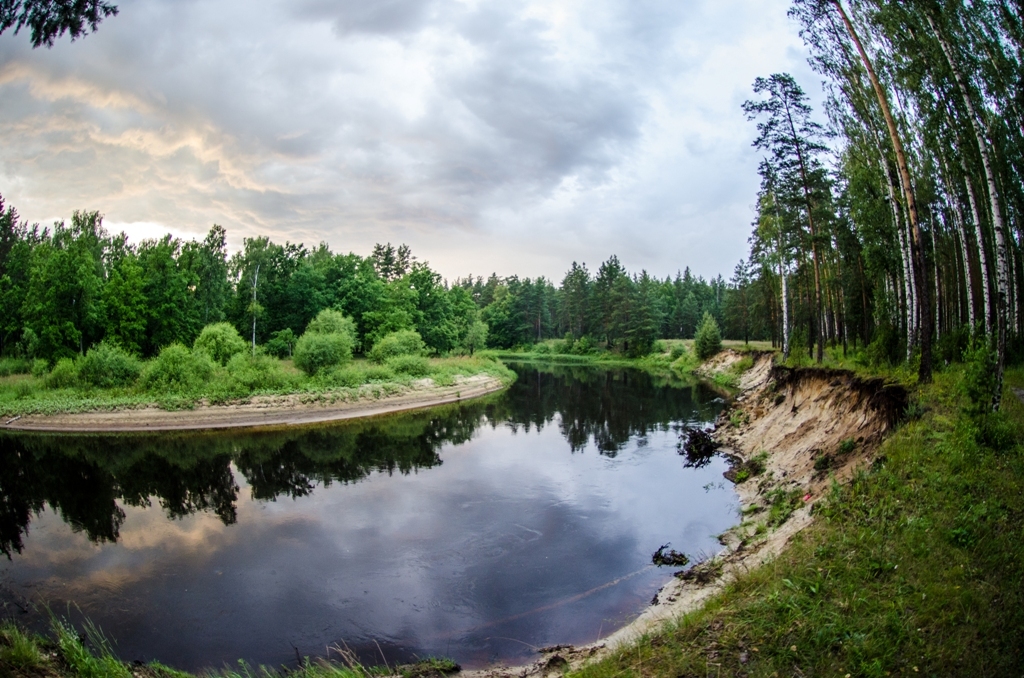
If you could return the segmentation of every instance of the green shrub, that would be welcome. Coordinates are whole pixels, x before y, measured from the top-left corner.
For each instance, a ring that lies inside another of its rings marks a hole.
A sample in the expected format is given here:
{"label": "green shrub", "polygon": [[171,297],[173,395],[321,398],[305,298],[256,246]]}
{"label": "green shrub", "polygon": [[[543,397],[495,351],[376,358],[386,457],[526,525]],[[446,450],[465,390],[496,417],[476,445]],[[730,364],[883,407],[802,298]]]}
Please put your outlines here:
{"label": "green shrub", "polygon": [[386,363],[395,373],[408,375],[414,377],[425,377],[429,375],[431,371],[431,367],[429,361],[425,358],[421,356],[411,355],[401,355],[390,359]]}
{"label": "green shrub", "polygon": [[274,332],[266,345],[266,350],[269,354],[282,359],[291,357],[297,337],[289,327],[284,329]]}
{"label": "green shrub", "polygon": [[331,309],[325,309],[318,314],[306,327],[305,333],[328,334],[345,334],[350,336],[353,344],[356,334],[355,322],[350,318],[345,316],[339,311]]}
{"label": "green shrub", "polygon": [[30,372],[32,368],[32,361],[22,358],[4,358],[0,360],[0,377],[4,377],[16,374],[25,374]]}
{"label": "green shrub", "polygon": [[965,409],[967,413],[974,416],[982,415],[992,410],[993,397],[996,387],[996,355],[988,345],[987,341],[983,336],[973,340],[964,355],[964,377],[962,381],[962,390],[967,402]]}
{"label": "green shrub", "polygon": [[54,366],[46,378],[45,384],[49,388],[71,388],[77,385],[78,381],[78,367],[72,359],[68,358],[61,358]]}
{"label": "green shrub", "polygon": [[40,378],[45,376],[49,371],[49,363],[44,359],[38,358],[33,360],[31,366],[31,374],[35,377]]}
{"label": "green shrub", "polygon": [[226,322],[219,322],[205,326],[194,343],[193,350],[198,351],[204,351],[215,361],[221,365],[226,365],[232,357],[246,350],[247,344],[234,326]]}
{"label": "green shrub", "polygon": [[385,382],[394,380],[396,375],[393,369],[386,365],[368,365],[364,371],[364,378],[366,382]]}
{"label": "green shrub", "polygon": [[374,344],[367,357],[374,362],[382,364],[394,357],[408,355],[419,356],[425,354],[426,346],[419,333],[413,330],[401,330],[384,336]]}
{"label": "green shrub", "polygon": [[585,335],[580,338],[581,339],[576,340],[571,349],[571,353],[575,355],[586,355],[592,352],[595,347],[594,341],[589,336]]}
{"label": "green shrub", "polygon": [[183,392],[195,390],[207,383],[213,374],[216,365],[205,351],[191,351],[183,345],[176,343],[163,348],[157,357],[150,362],[143,372],[143,382],[151,391],[166,392]]}
{"label": "green shrub", "polygon": [[351,360],[352,355],[353,341],[350,335],[343,333],[320,333],[307,331],[296,343],[294,350],[293,358],[296,366],[310,376],[315,375],[322,370],[344,364]]}
{"label": "green shrub", "polygon": [[685,345],[681,341],[673,345],[670,353],[670,357],[672,361],[678,360],[682,356],[687,353]]}
{"label": "green shrub", "polygon": [[118,346],[103,342],[90,349],[84,357],[79,360],[79,378],[82,383],[101,388],[106,388],[130,385],[136,381],[142,372],[142,364],[137,358]]}
{"label": "green shrub", "polygon": [[695,350],[699,359],[703,361],[720,352],[722,348],[720,331],[717,323],[714,318],[709,312],[705,312],[702,321],[695,334]]}
{"label": "green shrub", "polygon": [[281,389],[289,385],[290,379],[289,375],[285,373],[279,361],[272,357],[260,354],[253,356],[241,353],[233,356],[228,362],[226,367],[228,373],[232,379],[249,392],[264,390]]}
{"label": "green shrub", "polygon": [[541,355],[545,355],[551,353],[551,348],[545,343],[539,343],[534,345],[531,352],[535,354]]}
{"label": "green shrub", "polygon": [[320,372],[316,378],[316,382],[321,385],[327,387],[343,387],[354,388],[363,384],[367,379],[366,372],[353,367],[336,367],[332,369],[326,369]]}

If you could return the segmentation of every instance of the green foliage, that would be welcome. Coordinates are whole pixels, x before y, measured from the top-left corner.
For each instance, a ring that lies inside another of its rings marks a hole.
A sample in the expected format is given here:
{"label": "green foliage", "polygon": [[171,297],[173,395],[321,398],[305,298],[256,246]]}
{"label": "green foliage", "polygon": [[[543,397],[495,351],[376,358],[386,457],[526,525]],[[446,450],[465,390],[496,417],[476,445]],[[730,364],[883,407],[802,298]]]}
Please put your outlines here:
{"label": "green foliage", "polygon": [[291,357],[297,338],[293,331],[289,327],[285,329],[273,332],[270,339],[266,344],[265,348],[269,354],[282,359]]}
{"label": "green foliage", "polygon": [[204,351],[216,362],[222,365],[226,365],[232,357],[245,351],[247,347],[246,341],[242,338],[234,326],[226,322],[217,322],[204,327],[195,341],[193,347],[193,351]]}
{"label": "green foliage", "polygon": [[475,351],[480,350],[486,347],[489,328],[485,322],[478,320],[474,320],[469,326],[465,336],[462,341],[462,347],[469,352],[471,357]]}
{"label": "green foliage", "polygon": [[686,347],[682,342],[677,342],[672,345],[670,352],[670,359],[673,361],[677,360],[681,357],[687,352]]}
{"label": "green foliage", "polygon": [[227,363],[226,370],[231,379],[241,387],[245,394],[261,391],[279,391],[293,385],[296,381],[286,373],[278,360],[272,357],[260,354],[253,356],[246,353],[236,353]]}
{"label": "green foliage", "polygon": [[296,342],[293,355],[295,364],[308,375],[312,376],[324,369],[341,365],[351,360],[356,330],[354,322],[339,311],[328,309],[322,311],[308,324],[306,332]]}
{"label": "green foliage", "polygon": [[350,335],[343,333],[329,333],[307,332],[300,337],[296,343],[293,356],[295,365],[309,376],[315,375],[323,369],[341,365],[351,360],[353,343]]}
{"label": "green foliage", "polygon": [[132,672],[113,655],[109,644],[103,637],[95,626],[87,622],[86,635],[93,646],[98,649],[98,656],[91,653],[69,622],[55,619],[51,623],[57,639],[57,645],[61,654],[68,664],[77,678],[133,678]]}
{"label": "green foliage", "polygon": [[426,350],[426,346],[419,333],[413,330],[401,330],[389,334],[383,337],[374,344],[367,357],[375,363],[382,364],[394,357],[407,355],[422,356]]}
{"label": "green foliage", "polygon": [[355,324],[351,318],[345,316],[342,312],[332,309],[325,309],[317,314],[315,318],[309,322],[306,328],[306,333],[327,334],[343,334],[348,336],[354,343],[355,331],[356,333]]}
{"label": "green foliage", "polygon": [[366,382],[387,382],[393,380],[396,374],[390,366],[384,365],[369,365],[364,369],[365,379]]}
{"label": "green foliage", "polygon": [[202,351],[194,352],[180,344],[172,344],[160,351],[159,355],[144,368],[142,379],[145,386],[151,391],[159,393],[186,393],[196,391],[209,381],[214,372],[215,365],[209,355]]}
{"label": "green foliage", "polygon": [[47,387],[52,389],[69,388],[75,387],[78,383],[78,367],[73,359],[69,358],[60,358],[46,377],[45,382]]}
{"label": "green foliage", "polygon": [[9,358],[0,358],[0,377],[4,377],[16,374],[25,374],[31,372],[32,366],[32,361],[28,359],[8,357]]}
{"label": "green foliage", "polygon": [[12,671],[12,675],[24,675],[36,672],[45,664],[45,658],[32,637],[11,622],[5,622],[0,628],[0,673],[5,667]]}
{"label": "green foliage", "polygon": [[696,333],[694,342],[696,355],[702,361],[707,359],[721,351],[722,347],[722,342],[719,327],[717,322],[711,314],[706,312]]}
{"label": "green foliage", "polygon": [[38,378],[43,377],[49,372],[49,363],[44,359],[39,358],[32,361],[31,365],[31,373],[33,376]]}
{"label": "green foliage", "polygon": [[980,415],[992,410],[992,401],[996,385],[995,371],[996,367],[996,357],[984,338],[979,338],[972,342],[964,356],[964,378],[962,382],[963,391],[966,398],[965,411],[972,415]]}
{"label": "green foliage", "polygon": [[414,355],[399,355],[386,360],[386,366],[398,374],[405,374],[414,377],[427,377],[431,372],[431,367],[429,362],[425,357]]}
{"label": "green foliage", "polygon": [[127,386],[133,384],[139,377],[142,371],[142,364],[136,357],[130,354],[122,348],[105,342],[101,342],[89,350],[85,356],[78,361],[79,380],[84,384],[100,388],[106,388]]}

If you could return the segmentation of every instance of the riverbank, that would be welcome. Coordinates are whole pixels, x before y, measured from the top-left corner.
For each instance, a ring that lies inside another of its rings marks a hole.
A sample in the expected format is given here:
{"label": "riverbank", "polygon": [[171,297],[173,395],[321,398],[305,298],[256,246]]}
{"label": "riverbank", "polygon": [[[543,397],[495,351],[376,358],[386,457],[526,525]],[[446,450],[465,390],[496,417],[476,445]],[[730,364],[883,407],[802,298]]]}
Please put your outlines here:
{"label": "riverbank", "polygon": [[486,395],[506,387],[508,382],[489,375],[480,374],[456,378],[452,385],[441,386],[428,378],[417,380],[407,385],[369,385],[358,388],[313,394],[269,395],[252,397],[245,402],[217,405],[201,402],[188,410],[168,410],[150,406],[130,409],[104,410],[48,415],[25,415],[0,422],[0,430],[77,433],[95,433],[146,432],[296,426],[375,416],[441,405]]}
{"label": "riverbank", "polygon": [[[861,437],[837,439],[841,428],[828,420],[806,425],[813,410],[854,416],[872,404],[891,414],[899,399],[882,389],[871,392],[869,380],[830,370],[790,370],[776,374],[778,387],[742,399],[721,423],[721,439],[738,455],[737,472],[749,475],[738,487],[746,507],[744,523],[730,535],[727,554],[695,568],[660,594],[666,613],[648,610],[637,623],[593,647],[547,655],[534,672],[542,675],[551,662],[567,661],[581,678],[641,675],[1020,675],[1024,662],[1024,591],[1024,552],[1020,529],[1024,500],[1019,490],[1024,479],[1024,405],[1012,394],[1024,384],[1024,369],[1009,371],[1003,417],[978,419],[967,414],[965,369],[957,364],[936,375],[934,384],[911,390],[906,419],[895,428],[866,427]],[[741,555],[761,543],[755,558]],[[786,473],[776,484],[760,479]],[[788,438],[787,454],[777,453]]]}
{"label": "riverbank", "polygon": [[682,572],[664,587],[637,619],[607,637],[583,647],[554,647],[531,666],[509,668],[497,667],[465,675],[474,678],[492,678],[518,676],[547,676],[556,668],[590,671],[595,662],[599,665],[660,633],[665,625],[699,610],[748,573],[774,561],[804,529],[811,525],[814,507],[832,485],[838,486],[866,468],[907,405],[907,389],[880,379],[863,379],[845,371],[821,369],[792,369],[774,365],[775,354],[765,351],[739,352],[728,348],[711,359],[687,370],[704,379],[727,384],[740,392],[717,422],[714,436],[733,465],[727,477],[734,482],[740,498],[742,523],[720,536],[724,551]]}
{"label": "riverbank", "polygon": [[[0,403],[0,430],[67,432],[119,432],[193,430],[299,425],[370,416],[432,406],[480,396],[502,389],[514,381],[515,374],[499,362],[485,359],[461,359],[425,360],[422,375],[396,374],[371,365],[348,368],[355,377],[349,386],[316,382],[291,384],[286,388],[266,389],[235,397],[219,392],[176,393],[157,398],[146,392],[128,392],[116,389],[60,389],[31,391],[31,397],[12,399]],[[8,391],[12,390],[11,383],[3,383]]]}

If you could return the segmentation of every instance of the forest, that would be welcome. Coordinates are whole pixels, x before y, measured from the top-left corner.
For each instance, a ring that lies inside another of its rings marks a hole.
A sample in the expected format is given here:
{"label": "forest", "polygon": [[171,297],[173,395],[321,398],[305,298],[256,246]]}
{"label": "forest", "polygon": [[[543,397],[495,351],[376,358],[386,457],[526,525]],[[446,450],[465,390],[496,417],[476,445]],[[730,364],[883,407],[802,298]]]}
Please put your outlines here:
{"label": "forest", "polygon": [[864,358],[874,364],[911,363],[923,384],[931,380],[932,370],[961,358],[966,347],[984,344],[991,349],[993,405],[998,409],[1004,365],[1020,355],[1022,264],[1020,246],[1024,200],[1024,82],[1021,78],[1024,37],[1021,2],[996,1],[948,2],[859,0],[845,5],[837,0],[794,0],[789,15],[799,23],[813,69],[825,79],[824,117],[816,119],[804,90],[788,73],[758,78],[743,110],[758,127],[754,145],[762,154],[757,218],[752,233],[747,295],[754,307],[771,318],[771,335],[787,353],[804,349],[821,363],[825,347],[865,347]]}
{"label": "forest", "polygon": [[228,257],[225,229],[214,225],[204,240],[183,242],[170,236],[133,245],[123,234],[109,235],[98,212],[76,212],[70,222],[43,228],[20,221],[16,208],[0,204],[0,305],[6,310],[0,321],[0,355],[54,361],[83,354],[91,347],[105,341],[145,358],[176,342],[191,347],[206,325],[227,321],[244,337],[278,357],[287,357],[312,319],[325,309],[338,310],[355,323],[356,352],[368,352],[382,337],[405,330],[417,330],[430,353],[442,355],[472,347],[512,348],[551,338],[569,337],[580,352],[602,346],[636,356],[650,352],[656,339],[690,337],[705,311],[724,321],[732,315],[728,285],[719,277],[709,282],[685,272],[660,281],[643,272],[631,275],[613,255],[592,275],[585,265],[573,264],[559,286],[545,278],[475,277],[446,281],[425,262],[418,261],[407,246],[377,245],[368,256],[333,253],[324,242],[312,249],[290,243],[278,244],[264,237],[246,239],[241,251]]}

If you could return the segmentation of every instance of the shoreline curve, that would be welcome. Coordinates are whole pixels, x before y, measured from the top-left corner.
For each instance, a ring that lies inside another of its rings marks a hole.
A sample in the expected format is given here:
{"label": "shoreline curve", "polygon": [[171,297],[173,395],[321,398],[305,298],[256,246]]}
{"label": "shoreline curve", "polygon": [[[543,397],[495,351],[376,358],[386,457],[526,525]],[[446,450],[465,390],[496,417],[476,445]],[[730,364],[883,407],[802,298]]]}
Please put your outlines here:
{"label": "shoreline curve", "polygon": [[164,410],[154,406],[131,409],[120,409],[49,415],[32,414],[0,422],[0,431],[55,433],[133,433],[179,431],[198,431],[301,426],[377,416],[443,405],[479,397],[505,389],[507,385],[496,377],[481,374],[464,378],[449,386],[438,386],[428,379],[419,380],[399,393],[377,398],[366,392],[357,399],[328,402],[302,402],[302,394],[275,396],[256,396],[246,402],[224,405],[199,405],[189,410]]}

